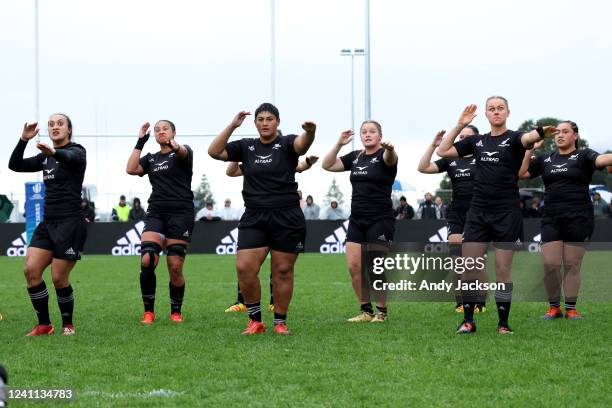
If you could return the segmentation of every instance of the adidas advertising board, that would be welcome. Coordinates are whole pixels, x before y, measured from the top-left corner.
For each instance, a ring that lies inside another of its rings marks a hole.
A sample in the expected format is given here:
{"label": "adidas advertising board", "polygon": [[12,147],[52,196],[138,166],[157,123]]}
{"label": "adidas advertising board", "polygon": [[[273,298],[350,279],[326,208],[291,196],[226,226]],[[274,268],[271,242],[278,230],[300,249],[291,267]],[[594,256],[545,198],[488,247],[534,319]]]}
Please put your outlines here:
{"label": "adidas advertising board", "polygon": [[20,256],[25,256],[26,254],[27,246],[26,241],[27,243],[27,235],[24,231],[19,237],[13,240],[10,247],[6,251],[6,255],[11,257]]}
{"label": "adidas advertising board", "polygon": [[217,255],[231,255],[236,254],[237,249],[238,229],[237,227],[230,231],[228,235],[222,238],[220,244],[216,246],[215,251]]}
{"label": "adidas advertising board", "polygon": [[[140,256],[141,235],[144,228],[144,221],[134,225],[126,222],[92,223],[88,225],[88,234],[83,254],[110,254],[120,256],[132,255]],[[189,253],[207,253],[223,255],[235,255],[237,248],[237,223],[220,221],[211,223],[196,223],[191,239]],[[394,243],[418,243],[427,245],[427,253],[441,253],[447,240],[447,231],[445,222],[441,220],[396,221]],[[345,250],[344,242],[348,225],[348,221],[320,221],[306,221],[307,238],[304,244],[305,252],[327,254],[343,254]],[[24,223],[0,223],[0,254],[10,256],[25,256],[27,249]],[[529,243],[527,247],[530,252],[539,252],[540,219],[524,219],[524,235]],[[598,218],[591,242],[612,243],[612,220]]]}
{"label": "adidas advertising board", "polygon": [[448,253],[448,244],[447,246],[448,238],[448,228],[445,226],[438,229],[435,234],[430,236],[427,243],[424,248],[424,253]]}
{"label": "adidas advertising board", "polygon": [[345,240],[347,232],[349,222],[347,219],[342,225],[335,229],[334,229],[332,233],[325,238],[325,242],[319,246],[319,252],[323,254],[337,254],[346,252],[345,247]]}
{"label": "adidas advertising board", "polygon": [[117,239],[116,244],[111,250],[111,254],[115,256],[140,255],[141,236],[145,225],[144,221],[140,221],[124,233],[123,237]]}

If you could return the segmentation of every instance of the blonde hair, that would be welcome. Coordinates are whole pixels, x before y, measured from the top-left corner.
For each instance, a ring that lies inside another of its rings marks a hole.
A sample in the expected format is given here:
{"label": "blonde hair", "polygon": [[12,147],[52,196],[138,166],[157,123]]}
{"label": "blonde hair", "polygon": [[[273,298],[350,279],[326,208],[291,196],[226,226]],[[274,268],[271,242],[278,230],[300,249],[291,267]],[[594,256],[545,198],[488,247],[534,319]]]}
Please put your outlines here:
{"label": "blonde hair", "polygon": [[503,100],[506,106],[506,110],[507,108],[509,111],[509,106],[508,102],[506,98],[502,96],[495,95],[487,98],[485,105],[485,107],[487,106],[489,101],[493,99],[499,99]]}
{"label": "blonde hair", "polygon": [[382,129],[380,123],[374,120],[367,120],[363,122],[362,123],[360,127],[361,128],[366,124],[370,123],[375,125],[377,128],[380,134],[382,135]]}

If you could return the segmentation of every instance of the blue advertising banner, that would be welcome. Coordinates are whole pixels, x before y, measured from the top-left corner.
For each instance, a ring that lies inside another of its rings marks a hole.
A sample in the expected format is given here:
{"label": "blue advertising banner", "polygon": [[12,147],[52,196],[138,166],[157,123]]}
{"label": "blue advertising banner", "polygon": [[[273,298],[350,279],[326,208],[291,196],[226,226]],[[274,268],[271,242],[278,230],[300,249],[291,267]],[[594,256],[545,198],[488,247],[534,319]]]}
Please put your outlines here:
{"label": "blue advertising banner", "polygon": [[44,209],[45,187],[44,182],[25,182],[25,207],[26,229],[27,243],[29,244],[31,238],[36,227],[44,218]]}

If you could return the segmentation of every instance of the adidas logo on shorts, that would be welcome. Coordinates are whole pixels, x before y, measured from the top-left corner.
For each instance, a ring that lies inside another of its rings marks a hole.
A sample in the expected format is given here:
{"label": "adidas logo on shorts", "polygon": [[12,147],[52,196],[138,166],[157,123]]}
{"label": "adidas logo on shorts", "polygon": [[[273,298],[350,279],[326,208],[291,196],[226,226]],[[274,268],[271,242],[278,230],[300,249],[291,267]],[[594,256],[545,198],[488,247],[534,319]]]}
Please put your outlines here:
{"label": "adidas logo on shorts", "polygon": [[221,255],[236,254],[237,250],[238,229],[237,227],[230,231],[230,232],[226,237],[222,238],[221,243],[216,248],[216,254]]}
{"label": "adidas logo on shorts", "polygon": [[347,219],[341,226],[335,229],[333,233],[326,238],[324,243],[320,246],[320,253],[325,254],[332,253],[345,253],[345,246],[344,242],[345,240],[349,222]]}
{"label": "adidas logo on shorts", "polygon": [[67,250],[66,250],[65,254],[68,255],[72,255],[72,256],[76,255],[76,254],[73,248],[71,247]]}
{"label": "adidas logo on shorts", "polygon": [[26,254],[27,248],[26,244],[27,238],[26,232],[23,232],[19,237],[12,241],[11,246],[7,249],[6,254],[8,257],[25,256]]}
{"label": "adidas logo on shorts", "polygon": [[145,225],[144,221],[141,221],[136,224],[130,230],[125,233],[124,237],[117,240],[117,245],[112,248],[111,254],[115,256],[140,255],[141,236]]}

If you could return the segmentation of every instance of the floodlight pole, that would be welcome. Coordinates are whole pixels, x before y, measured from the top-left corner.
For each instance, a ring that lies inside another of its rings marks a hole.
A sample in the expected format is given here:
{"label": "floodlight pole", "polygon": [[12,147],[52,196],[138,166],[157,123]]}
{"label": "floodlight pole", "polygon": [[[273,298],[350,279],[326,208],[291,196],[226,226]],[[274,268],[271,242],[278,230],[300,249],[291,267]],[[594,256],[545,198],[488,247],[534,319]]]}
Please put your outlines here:
{"label": "floodlight pole", "polygon": [[371,101],[370,66],[370,0],[365,0],[365,110],[364,108],[365,119],[367,120],[371,119]]}

